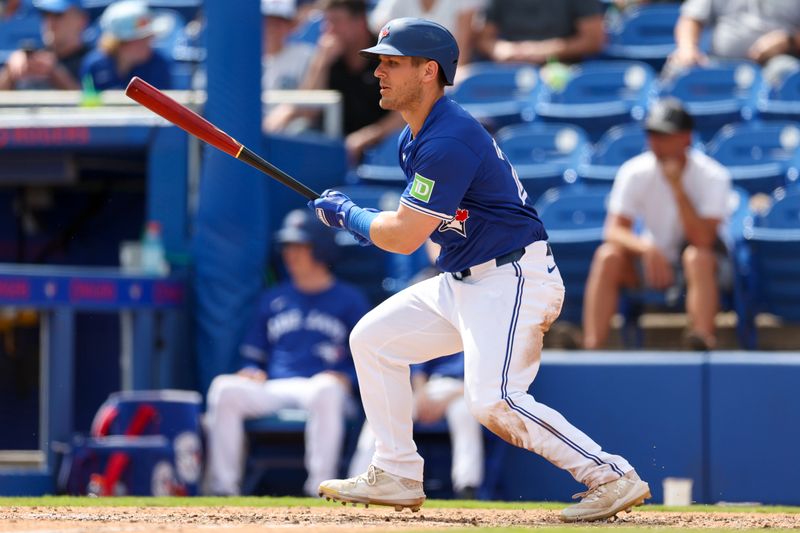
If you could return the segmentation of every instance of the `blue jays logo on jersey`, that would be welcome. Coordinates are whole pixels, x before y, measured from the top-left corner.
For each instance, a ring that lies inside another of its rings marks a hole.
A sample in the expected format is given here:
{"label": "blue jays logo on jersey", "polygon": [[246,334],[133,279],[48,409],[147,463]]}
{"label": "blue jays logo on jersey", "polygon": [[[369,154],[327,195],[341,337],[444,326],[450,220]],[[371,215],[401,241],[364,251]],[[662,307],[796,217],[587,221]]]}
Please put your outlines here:
{"label": "blue jays logo on jersey", "polygon": [[469,210],[458,208],[454,217],[447,221],[441,223],[438,229],[439,232],[444,232],[450,230],[454,231],[466,239],[466,222],[469,217]]}

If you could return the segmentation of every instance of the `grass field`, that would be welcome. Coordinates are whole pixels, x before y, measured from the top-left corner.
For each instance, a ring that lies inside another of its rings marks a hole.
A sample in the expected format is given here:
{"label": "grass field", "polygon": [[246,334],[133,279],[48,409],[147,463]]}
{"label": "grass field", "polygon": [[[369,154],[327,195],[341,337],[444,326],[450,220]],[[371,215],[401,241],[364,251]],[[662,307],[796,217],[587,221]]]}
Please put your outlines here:
{"label": "grass field", "polygon": [[800,530],[800,508],[767,506],[710,506],[670,507],[646,505],[629,514],[622,514],[617,521],[574,525],[559,523],[558,511],[564,507],[563,503],[505,502],[429,500],[419,513],[398,512],[385,508],[346,507],[319,499],[282,497],[249,497],[227,498],[191,497],[146,498],[141,497],[95,498],[58,496],[34,498],[0,498],[0,532],[83,532],[170,531],[193,532],[221,531],[241,533],[298,530],[314,532],[332,532],[362,530],[410,533],[513,532],[532,531],[577,533],[605,528],[621,528],[627,531],[658,531],[667,530],[748,532],[767,529]]}
{"label": "grass field", "polygon": [[[253,496],[239,497],[126,497],[103,498],[60,496],[45,496],[41,497],[0,497],[0,507],[15,506],[88,507],[216,507],[221,506],[244,507],[329,507],[333,504],[320,498],[290,497],[257,497]],[[497,509],[520,510],[532,509],[561,510],[566,504],[562,502],[526,502],[458,500],[427,500],[424,505],[424,509]],[[800,514],[800,507],[776,506],[704,505],[695,505],[687,507],[668,507],[650,504],[637,508],[637,511],[648,512],[662,511],[667,512],[738,513],[759,513],[768,514],[775,513]]]}

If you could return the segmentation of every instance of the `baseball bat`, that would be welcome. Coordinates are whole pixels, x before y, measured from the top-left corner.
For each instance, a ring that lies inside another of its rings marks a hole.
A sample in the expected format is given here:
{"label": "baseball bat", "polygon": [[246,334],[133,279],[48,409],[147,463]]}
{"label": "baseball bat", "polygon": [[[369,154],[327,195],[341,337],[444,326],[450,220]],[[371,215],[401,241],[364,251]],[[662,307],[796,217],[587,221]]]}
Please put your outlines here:
{"label": "baseball bat", "polygon": [[319,194],[262,158],[229,135],[193,111],[179,103],[159,90],[140,78],[135,76],[130,81],[125,91],[127,96],[180,128],[231,156],[248,164],[278,181],[310,200],[318,198]]}

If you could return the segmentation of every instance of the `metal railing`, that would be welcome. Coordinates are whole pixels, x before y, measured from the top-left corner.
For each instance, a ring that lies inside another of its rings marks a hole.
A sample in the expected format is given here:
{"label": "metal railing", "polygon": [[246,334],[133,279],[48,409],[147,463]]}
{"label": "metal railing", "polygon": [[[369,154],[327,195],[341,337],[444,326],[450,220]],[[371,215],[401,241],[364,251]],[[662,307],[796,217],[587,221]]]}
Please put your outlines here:
{"label": "metal railing", "polygon": [[[163,120],[126,97],[123,91],[105,91],[98,94],[98,99],[90,105],[84,105],[84,95],[78,91],[0,91],[0,127],[51,127],[95,125],[102,126],[162,124]],[[262,105],[292,104],[299,107],[320,109],[323,115],[323,132],[333,138],[340,138],[342,134],[342,96],[338,91],[324,90],[315,91],[301,90],[272,90],[262,92]],[[200,113],[206,101],[205,91],[177,90],[164,92],[180,103]]]}

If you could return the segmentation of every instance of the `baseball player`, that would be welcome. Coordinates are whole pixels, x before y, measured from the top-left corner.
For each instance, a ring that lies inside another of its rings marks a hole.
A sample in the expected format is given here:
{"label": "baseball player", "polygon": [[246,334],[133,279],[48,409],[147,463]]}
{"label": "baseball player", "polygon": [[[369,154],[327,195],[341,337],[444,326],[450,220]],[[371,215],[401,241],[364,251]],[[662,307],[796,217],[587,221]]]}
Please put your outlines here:
{"label": "baseball player", "polygon": [[205,418],[209,451],[207,491],[216,495],[237,495],[240,489],[245,419],[268,415],[282,408],[303,408],[309,412],[305,432],[305,463],[308,474],[304,489],[307,494],[316,495],[320,481],[337,475],[344,434],[344,420],[354,374],[353,364],[347,341],[351,329],[369,308],[366,298],[358,289],[335,279],[326,264],[334,259],[335,245],[332,233],[304,209],[290,212],[276,237],[289,278],[287,282],[266,290],[261,299],[256,317],[241,347],[242,369],[235,374],[218,376],[213,380],[208,393],[208,410]]}
{"label": "baseball player", "polygon": [[419,509],[425,499],[422,482],[423,460],[416,451],[412,433],[412,397],[408,366],[439,356],[464,351],[465,398],[475,419],[507,441],[541,455],[588,486],[580,502],[562,511],[563,521],[600,520],[644,502],[651,492],[624,457],[608,453],[554,410],[536,401],[527,391],[539,368],[543,334],[559,315],[565,290],[547,241],[547,233],[506,156],[479,123],[444,94],[444,86],[453,83],[459,51],[452,35],[444,27],[423,19],[403,18],[389,21],[381,31],[376,45],[361,52],[380,61],[373,74],[380,80],[381,106],[401,113],[407,124],[399,138],[398,157],[408,183],[396,211],[378,212],[358,207],[343,193],[330,189],[308,204],[325,224],[351,232],[364,244],[372,243],[391,252],[410,254],[430,238],[442,246],[436,264],[444,273],[404,289],[369,312],[354,328],[350,340],[366,416],[376,436],[376,451],[368,471],[354,478],[322,482],[319,495],[339,501]]}

